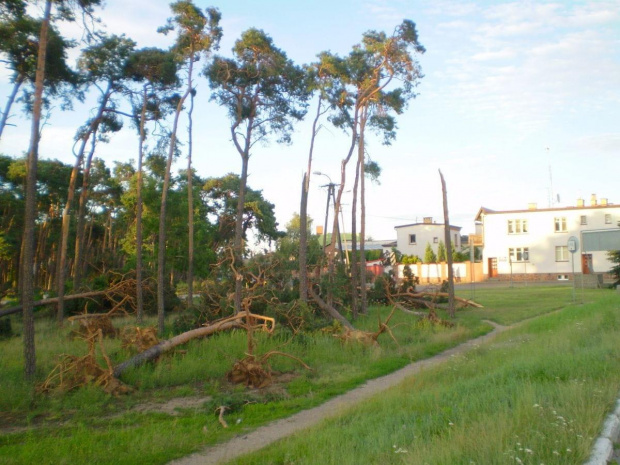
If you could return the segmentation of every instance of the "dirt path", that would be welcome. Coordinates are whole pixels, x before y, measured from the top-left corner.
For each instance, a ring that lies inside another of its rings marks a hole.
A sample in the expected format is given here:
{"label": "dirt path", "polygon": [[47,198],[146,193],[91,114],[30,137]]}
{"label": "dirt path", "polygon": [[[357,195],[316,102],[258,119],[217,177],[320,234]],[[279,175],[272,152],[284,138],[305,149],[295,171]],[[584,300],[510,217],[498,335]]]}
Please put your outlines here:
{"label": "dirt path", "polygon": [[300,412],[287,418],[275,421],[244,435],[238,436],[224,443],[209,447],[202,451],[171,462],[170,465],[200,465],[215,464],[231,460],[245,454],[256,451],[271,443],[314,425],[327,418],[334,416],[372,396],[396,385],[405,379],[425,369],[446,361],[452,356],[465,352],[493,338],[498,334],[514,326],[501,326],[489,321],[485,321],[494,326],[494,330],[487,334],[454,347],[430,358],[418,361],[390,374],[368,381],[364,384],[346,393],[336,397],[319,406]]}

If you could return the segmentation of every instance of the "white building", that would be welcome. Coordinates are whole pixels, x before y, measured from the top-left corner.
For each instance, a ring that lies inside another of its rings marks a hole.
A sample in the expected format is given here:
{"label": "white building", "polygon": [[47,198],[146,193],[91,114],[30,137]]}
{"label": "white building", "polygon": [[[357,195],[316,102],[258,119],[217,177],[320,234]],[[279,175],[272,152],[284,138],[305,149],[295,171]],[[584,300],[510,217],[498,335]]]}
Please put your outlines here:
{"label": "white building", "polygon": [[[539,209],[532,203],[527,210],[497,211],[481,208],[476,218],[477,226],[477,233],[482,234],[483,246],[483,272],[490,278],[506,279],[551,280],[563,280],[570,279],[575,274],[607,273],[613,264],[607,259],[607,250],[620,250],[620,205],[609,204],[605,198],[598,202],[594,194],[588,206],[579,198],[577,206]],[[577,241],[568,241],[575,237]],[[573,255],[571,249],[576,250]]]}
{"label": "white building", "polygon": [[[423,260],[427,244],[431,244],[433,251],[437,254],[439,242],[444,242],[445,246],[445,231],[444,224],[434,223],[431,217],[423,218],[423,223],[417,223],[405,225],[395,226],[397,237],[397,249],[402,253],[408,255],[417,255]],[[461,250],[460,227],[450,225],[450,235],[453,250]]]}

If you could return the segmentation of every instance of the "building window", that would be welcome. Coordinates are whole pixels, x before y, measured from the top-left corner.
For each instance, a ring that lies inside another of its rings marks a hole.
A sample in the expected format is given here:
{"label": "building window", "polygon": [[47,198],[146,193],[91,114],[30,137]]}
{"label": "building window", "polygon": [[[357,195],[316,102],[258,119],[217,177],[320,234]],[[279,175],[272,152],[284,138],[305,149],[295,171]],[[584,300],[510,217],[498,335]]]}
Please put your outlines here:
{"label": "building window", "polygon": [[558,262],[564,262],[568,261],[569,255],[568,247],[566,246],[556,246],[555,249],[555,261]]}
{"label": "building window", "polygon": [[409,244],[416,244],[416,235],[414,234],[409,234]]}
{"label": "building window", "polygon": [[567,230],[567,226],[566,217],[557,217],[554,219],[555,231],[556,232],[566,232]]}
{"label": "building window", "polygon": [[522,247],[524,248],[518,247],[520,248],[509,248],[509,257],[511,262],[524,262],[529,261],[529,247]]}
{"label": "building window", "polygon": [[458,234],[455,233],[454,236],[454,246],[455,248],[459,246],[458,243]]}
{"label": "building window", "polygon": [[581,215],[580,218],[580,224],[583,225],[587,225],[587,216],[585,215]]}
{"label": "building window", "polygon": [[508,230],[508,234],[522,234],[528,232],[528,225],[527,220],[517,219],[515,220],[508,220],[507,223]]}
{"label": "building window", "polygon": [[611,224],[612,222],[611,214],[605,214],[605,224]]}
{"label": "building window", "polygon": [[433,243],[438,243],[438,237],[434,237],[433,239]]}

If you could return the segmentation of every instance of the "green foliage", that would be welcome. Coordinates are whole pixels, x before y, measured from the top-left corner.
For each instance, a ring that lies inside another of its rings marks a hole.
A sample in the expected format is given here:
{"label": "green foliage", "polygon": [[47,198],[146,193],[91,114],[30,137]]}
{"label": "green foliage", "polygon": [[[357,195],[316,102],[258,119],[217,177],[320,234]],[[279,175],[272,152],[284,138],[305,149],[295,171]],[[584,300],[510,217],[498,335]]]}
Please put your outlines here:
{"label": "green foliage", "polygon": [[440,262],[446,262],[447,260],[447,254],[446,247],[443,241],[439,241],[438,245],[437,256],[437,260]]}
{"label": "green foliage", "polygon": [[427,243],[425,250],[424,261],[424,263],[436,263],[437,261],[437,257],[435,253],[432,248],[431,244]]}
{"label": "green foliage", "polygon": [[422,261],[421,260],[417,255],[408,255],[404,254],[402,255],[399,263],[401,263],[407,265],[412,264],[416,264]]}
{"label": "green foliage", "polygon": [[416,277],[408,264],[403,267],[403,277],[400,283],[399,290],[402,292],[415,292],[416,284],[419,284],[419,277]]}
{"label": "green foliage", "polygon": [[464,252],[453,250],[452,258],[454,263],[459,263],[463,262],[471,260],[470,259],[469,254]]}
{"label": "green foliage", "polygon": [[[233,136],[238,152],[245,158],[249,156],[249,148],[258,140],[264,139],[271,134],[278,136],[278,142],[290,143],[294,121],[302,119],[305,114],[309,92],[304,72],[289,59],[283,51],[274,46],[273,41],[264,31],[252,28],[242,33],[241,38],[236,41],[233,49],[234,59],[216,56],[203,72],[209,79],[214,99],[227,110],[234,129]],[[236,132],[245,126],[248,131],[242,131],[245,137],[251,138],[240,142]]]}
{"label": "green foliage", "polygon": [[608,258],[611,262],[617,264],[611,268],[609,272],[615,277],[616,281],[614,284],[620,284],[620,250],[613,251],[609,251],[607,254]]}
{"label": "green foliage", "polygon": [[[202,187],[208,214],[215,216],[216,237],[215,241],[218,246],[222,246],[226,244],[231,244],[234,237],[235,225],[238,203],[238,194],[241,182],[240,177],[232,172],[222,177],[207,179]],[[254,190],[247,186],[246,187],[242,229],[245,238],[248,230],[252,230],[257,240],[270,241],[282,237],[282,233],[277,230],[278,224],[275,217],[275,205],[265,200],[260,190]]]}
{"label": "green foliage", "polygon": [[389,274],[385,273],[375,278],[373,286],[368,293],[368,299],[371,304],[376,305],[390,305],[389,296],[396,292],[396,285],[392,271]]}
{"label": "green foliage", "polygon": [[10,317],[2,317],[4,318],[0,318],[0,340],[9,338],[13,336],[13,333],[11,319]]}

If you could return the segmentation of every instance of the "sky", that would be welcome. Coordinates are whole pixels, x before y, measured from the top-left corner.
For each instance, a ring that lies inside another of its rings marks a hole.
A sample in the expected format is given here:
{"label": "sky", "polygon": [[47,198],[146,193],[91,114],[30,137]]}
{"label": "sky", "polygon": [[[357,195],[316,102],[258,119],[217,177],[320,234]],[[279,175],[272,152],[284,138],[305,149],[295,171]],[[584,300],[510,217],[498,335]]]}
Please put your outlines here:
{"label": "sky", "polygon": [[[367,236],[376,240],[396,240],[394,226],[419,222],[426,216],[443,223],[442,193],[438,169],[445,175],[451,224],[462,227],[463,234],[474,233],[474,219],[481,206],[495,210],[522,209],[535,202],[539,208],[575,205],[578,198],[589,200],[593,193],[614,203],[620,203],[620,0],[545,1],[359,0],[260,0],[232,0],[207,2],[194,0],[198,7],[216,6],[222,13],[223,37],[218,55],[230,56],[232,46],[244,30],[252,27],[264,30],[296,64],[312,63],[322,50],[345,56],[368,29],[391,33],[404,18],[414,21],[426,53],[417,57],[424,75],[416,89],[417,95],[398,119],[397,139],[388,147],[372,134],[366,138],[368,156],[383,168],[379,184],[367,183]],[[305,121],[297,124],[291,145],[280,145],[273,141],[256,147],[250,158],[248,185],[274,204],[281,230],[299,209],[300,187],[309,151],[311,116],[316,108],[312,101]],[[210,99],[206,78],[198,78],[194,118],[194,166],[199,176],[208,177],[240,172],[241,160],[232,143],[227,114]],[[156,33],[170,15],[168,2],[161,0],[109,0],[98,14],[109,33],[126,34],[143,47],[169,47],[173,38]],[[312,176],[308,209],[316,227],[324,221],[328,177],[339,183],[341,161],[347,150],[349,137],[324,119],[316,141],[313,170],[326,174]],[[76,130],[96,104],[92,94],[84,104],[76,104],[72,113],[54,109],[42,132],[40,156],[73,164],[72,145]],[[137,158],[137,135],[128,122],[122,132],[96,150],[108,165]],[[16,107],[0,144],[0,152],[18,157],[28,149],[29,122]],[[4,106],[9,91],[7,70],[0,70],[0,107]],[[62,25],[62,31],[69,36],[80,38],[78,25]],[[344,217],[350,217],[351,200],[349,191],[343,201]],[[187,165],[184,154],[174,169],[182,169]],[[183,119],[179,136],[182,142],[187,138]],[[353,172],[349,172],[345,191],[351,189]],[[72,65],[80,52],[78,48],[70,56]],[[345,219],[345,233],[351,230],[350,220]]]}

